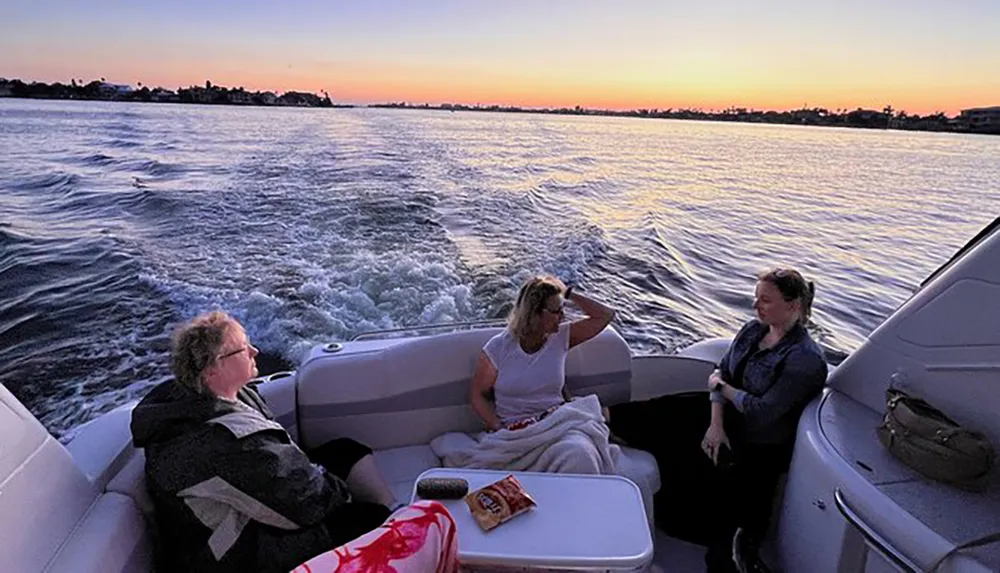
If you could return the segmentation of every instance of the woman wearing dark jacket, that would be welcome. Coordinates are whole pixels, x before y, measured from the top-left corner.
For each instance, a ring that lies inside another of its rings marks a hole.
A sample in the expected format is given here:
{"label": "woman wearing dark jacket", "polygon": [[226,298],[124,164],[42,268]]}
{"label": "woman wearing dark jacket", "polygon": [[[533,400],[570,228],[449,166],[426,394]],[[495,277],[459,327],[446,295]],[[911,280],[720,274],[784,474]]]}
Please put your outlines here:
{"label": "woman wearing dark jacket", "polygon": [[749,564],[740,563],[742,570],[759,567],[755,548],[767,530],[776,483],[789,466],[799,416],[806,405],[821,392],[828,371],[822,352],[804,327],[809,318],[815,288],[793,269],[774,269],[758,276],[753,307],[758,316],[743,326],[707,383],[707,391],[670,395],[611,407],[610,426],[613,433],[630,445],[650,451],[657,458],[663,484],[655,502],[658,523],[667,533],[707,545],[706,564],[709,573],[735,571],[734,553]]}
{"label": "woman wearing dark jacket", "polygon": [[398,506],[376,465],[370,448],[347,438],[335,439],[306,453],[293,442],[250,382],[258,375],[255,359],[258,353],[241,325],[229,315],[218,311],[198,316],[174,331],[171,350],[172,368],[177,378],[154,387],[132,411],[131,430],[135,446],[144,449],[146,484],[155,506],[159,537],[157,571],[217,573],[252,571],[258,573],[286,572],[316,556],[378,528]]}

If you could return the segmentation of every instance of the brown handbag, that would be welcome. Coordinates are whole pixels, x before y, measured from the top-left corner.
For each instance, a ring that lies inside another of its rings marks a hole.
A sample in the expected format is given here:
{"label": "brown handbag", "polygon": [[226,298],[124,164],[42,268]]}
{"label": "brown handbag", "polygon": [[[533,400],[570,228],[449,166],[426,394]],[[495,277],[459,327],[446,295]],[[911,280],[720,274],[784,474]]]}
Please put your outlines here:
{"label": "brown handbag", "polygon": [[886,393],[887,401],[886,412],[882,423],[878,428],[878,438],[892,455],[908,466],[925,476],[970,491],[982,491],[986,487],[994,462],[994,450],[988,440],[981,434],[963,428],[924,400],[911,396],[896,388],[889,388]]}

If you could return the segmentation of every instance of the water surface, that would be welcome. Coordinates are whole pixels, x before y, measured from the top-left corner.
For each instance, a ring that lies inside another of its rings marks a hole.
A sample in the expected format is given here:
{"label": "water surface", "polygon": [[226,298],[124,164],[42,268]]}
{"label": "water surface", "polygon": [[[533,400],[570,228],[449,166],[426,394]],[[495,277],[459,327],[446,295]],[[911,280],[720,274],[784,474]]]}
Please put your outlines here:
{"label": "water surface", "polygon": [[708,336],[730,336],[749,315],[755,272],[774,264],[795,265],[818,284],[812,331],[832,356],[850,352],[933,270],[1000,212],[1000,137],[614,118],[386,110],[279,109],[0,99],[0,378],[57,436],[168,379],[167,336],[173,323],[218,306],[243,320],[253,341],[274,360],[294,364],[311,344],[348,338],[365,330],[503,316],[520,281],[536,271],[556,274],[619,309],[618,327],[636,353],[668,352]]}

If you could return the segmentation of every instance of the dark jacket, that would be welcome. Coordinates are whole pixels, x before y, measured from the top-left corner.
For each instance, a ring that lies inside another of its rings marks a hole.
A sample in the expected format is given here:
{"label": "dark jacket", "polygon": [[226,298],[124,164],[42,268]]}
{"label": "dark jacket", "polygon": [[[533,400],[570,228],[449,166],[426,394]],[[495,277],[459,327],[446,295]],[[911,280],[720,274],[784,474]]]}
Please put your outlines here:
{"label": "dark jacket", "polygon": [[315,555],[333,548],[328,531],[321,521],[335,508],[350,500],[345,483],[311,461],[278,424],[258,393],[250,387],[240,390],[237,403],[209,395],[200,395],[172,381],[157,385],[133,410],[131,428],[135,446],[145,449],[147,486],[155,505],[160,541],[158,571],[230,572],[235,571],[286,572]]}
{"label": "dark jacket", "polygon": [[[773,348],[758,350],[758,344],[768,331],[768,326],[754,319],[741,328],[719,365],[721,376],[727,383],[746,392],[737,406],[745,418],[746,440],[751,443],[788,445],[793,442],[799,417],[807,404],[822,391],[827,375],[827,365],[822,351],[802,325],[795,325]],[[740,377],[738,368],[745,359],[745,366]]]}

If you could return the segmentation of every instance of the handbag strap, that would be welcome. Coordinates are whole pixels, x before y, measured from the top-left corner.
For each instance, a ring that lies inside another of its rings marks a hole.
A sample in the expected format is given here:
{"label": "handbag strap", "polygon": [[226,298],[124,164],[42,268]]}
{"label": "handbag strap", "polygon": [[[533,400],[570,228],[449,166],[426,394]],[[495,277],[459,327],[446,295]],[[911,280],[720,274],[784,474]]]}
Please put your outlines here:
{"label": "handbag strap", "polygon": [[963,550],[991,544],[1000,541],[1000,532],[995,532],[984,536],[955,546],[935,560],[928,569],[928,573],[932,573],[936,572],[941,564],[949,557],[958,552]]}

